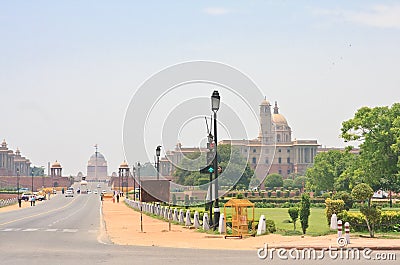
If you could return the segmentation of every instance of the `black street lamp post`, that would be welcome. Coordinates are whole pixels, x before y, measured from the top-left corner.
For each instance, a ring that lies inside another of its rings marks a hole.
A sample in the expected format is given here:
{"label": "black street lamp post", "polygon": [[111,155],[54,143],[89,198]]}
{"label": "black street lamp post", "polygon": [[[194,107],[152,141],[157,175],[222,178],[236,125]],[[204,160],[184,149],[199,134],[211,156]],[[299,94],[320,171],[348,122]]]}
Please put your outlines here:
{"label": "black street lamp post", "polygon": [[141,232],[143,232],[143,226],[142,209],[142,195],[141,193],[142,189],[140,176],[140,172],[141,166],[140,162],[137,162],[138,176],[139,188],[139,192],[140,208],[140,222]]}
{"label": "black street lamp post", "polygon": [[136,170],[135,166],[132,167],[133,181],[134,189],[133,194],[135,202],[136,200],[136,175],[135,177]]}
{"label": "black street lamp post", "polygon": [[160,163],[159,160],[161,150],[161,146],[157,146],[156,151],[157,161],[156,165],[157,175],[157,180],[159,180]]}
{"label": "black street lamp post", "polygon": [[212,110],[214,114],[214,156],[215,154],[214,161],[214,180],[215,186],[214,190],[215,194],[214,213],[214,229],[218,228],[219,223],[220,213],[218,195],[218,171],[217,150],[217,111],[219,110],[220,104],[220,96],[218,91],[216,90],[215,89],[211,97],[211,104]]}
{"label": "black street lamp post", "polygon": [[32,194],[34,191],[34,179],[33,181],[34,174],[32,169],[31,174],[31,188]]}
{"label": "black street lamp post", "polygon": [[21,203],[20,192],[19,182],[20,178],[19,168],[16,169],[17,177],[17,198],[19,207],[21,207]]}

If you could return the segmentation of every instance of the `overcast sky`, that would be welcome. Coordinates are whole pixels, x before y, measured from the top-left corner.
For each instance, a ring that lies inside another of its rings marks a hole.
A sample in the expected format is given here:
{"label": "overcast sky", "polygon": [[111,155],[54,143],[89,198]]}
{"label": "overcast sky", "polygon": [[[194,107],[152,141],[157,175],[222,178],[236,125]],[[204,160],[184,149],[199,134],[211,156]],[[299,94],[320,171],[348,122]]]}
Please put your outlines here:
{"label": "overcast sky", "polygon": [[[245,73],[257,84],[269,101],[277,101],[281,112],[286,118],[293,131],[293,139],[317,139],[320,145],[331,147],[345,146],[339,137],[341,122],[352,117],[359,107],[391,105],[400,99],[400,3],[396,1],[140,1],[0,1],[0,138],[5,138],[12,150],[17,148],[37,166],[47,166],[47,162],[60,161],[66,175],[76,175],[79,171],[86,172],[86,164],[96,144],[109,162],[109,173],[116,170],[125,157],[122,137],[125,112],[137,88],[152,75],[171,65],[192,60],[209,60],[227,64]],[[181,139],[184,146],[198,146],[203,132],[187,126]],[[137,161],[153,160],[144,154],[137,154]],[[150,139],[149,147],[159,144],[159,139]],[[253,139],[259,134],[255,128],[250,134]],[[204,94],[211,95],[212,88]]]}

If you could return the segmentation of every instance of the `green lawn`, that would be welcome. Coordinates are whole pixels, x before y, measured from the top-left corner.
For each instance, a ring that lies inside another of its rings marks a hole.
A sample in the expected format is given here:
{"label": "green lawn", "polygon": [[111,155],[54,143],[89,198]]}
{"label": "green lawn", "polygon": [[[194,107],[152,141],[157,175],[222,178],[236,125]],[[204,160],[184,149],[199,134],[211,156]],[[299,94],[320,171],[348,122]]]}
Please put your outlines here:
{"label": "green lawn", "polygon": [[[258,221],[261,215],[264,214],[266,218],[274,221],[277,229],[277,233],[285,234],[293,232],[293,223],[289,223],[290,218],[288,212],[288,208],[255,208],[255,221]],[[329,229],[323,208],[312,208],[311,213],[309,219],[309,226],[307,230],[307,235],[315,236],[324,235],[331,233]],[[301,235],[301,225],[299,219],[296,223],[296,230]],[[204,208],[196,207],[191,208],[191,209],[200,211],[204,211]],[[252,215],[252,211],[249,207],[249,219]],[[223,208],[221,208],[221,212],[223,212]]]}

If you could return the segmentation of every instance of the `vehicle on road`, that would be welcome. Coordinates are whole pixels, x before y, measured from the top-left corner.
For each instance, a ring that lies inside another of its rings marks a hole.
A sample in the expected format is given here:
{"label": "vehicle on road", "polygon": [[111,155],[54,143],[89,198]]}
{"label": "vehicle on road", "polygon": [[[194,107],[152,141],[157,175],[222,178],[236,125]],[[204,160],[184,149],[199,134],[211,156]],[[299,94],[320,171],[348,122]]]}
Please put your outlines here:
{"label": "vehicle on road", "polygon": [[31,196],[33,196],[33,194],[31,193],[23,193],[21,197],[21,200],[28,201]]}
{"label": "vehicle on road", "polygon": [[68,189],[65,193],[65,197],[74,197],[74,194],[73,190]]}
{"label": "vehicle on road", "polygon": [[93,193],[95,194],[98,194],[98,191],[96,190],[95,189]]}
{"label": "vehicle on road", "polygon": [[97,184],[97,188],[101,188],[101,185],[99,184]]}

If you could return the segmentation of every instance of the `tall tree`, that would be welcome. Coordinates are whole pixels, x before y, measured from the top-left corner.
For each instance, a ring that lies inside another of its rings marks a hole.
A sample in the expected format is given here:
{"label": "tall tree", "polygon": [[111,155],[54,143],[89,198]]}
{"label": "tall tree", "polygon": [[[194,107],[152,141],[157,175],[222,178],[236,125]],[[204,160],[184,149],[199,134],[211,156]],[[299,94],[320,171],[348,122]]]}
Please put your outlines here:
{"label": "tall tree", "polygon": [[371,108],[367,107],[363,107],[358,110],[353,118],[343,122],[341,130],[341,137],[347,141],[356,141],[360,142],[360,168],[363,174],[362,181],[370,185],[375,190],[382,188],[390,191],[399,191],[399,174],[400,164],[399,160],[400,152],[400,103],[396,103],[389,107],[377,107]]}

